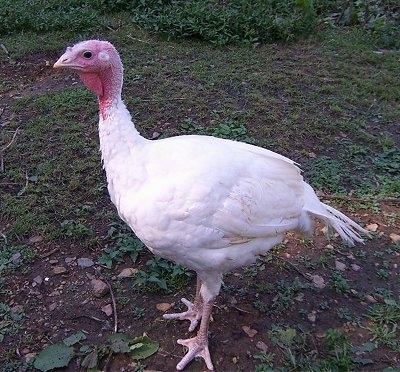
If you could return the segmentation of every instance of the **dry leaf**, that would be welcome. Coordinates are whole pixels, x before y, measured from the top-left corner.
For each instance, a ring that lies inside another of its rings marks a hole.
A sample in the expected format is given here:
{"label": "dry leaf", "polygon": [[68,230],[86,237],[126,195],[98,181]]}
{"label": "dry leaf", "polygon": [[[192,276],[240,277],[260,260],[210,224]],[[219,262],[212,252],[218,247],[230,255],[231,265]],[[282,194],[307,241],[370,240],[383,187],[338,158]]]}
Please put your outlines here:
{"label": "dry leaf", "polygon": [[104,306],[101,309],[108,317],[112,315],[113,311],[112,306],[111,304],[108,304]]}
{"label": "dry leaf", "polygon": [[366,230],[373,232],[376,232],[377,231],[379,226],[377,225],[379,224],[373,223],[371,224],[370,224],[366,226]]}
{"label": "dry leaf", "polygon": [[258,331],[247,326],[242,326],[243,331],[251,338],[255,336],[258,332]]}
{"label": "dry leaf", "polygon": [[174,305],[174,303],[160,303],[156,304],[156,309],[160,311],[165,312],[171,309]]}
{"label": "dry leaf", "polygon": [[138,271],[138,269],[134,268],[125,268],[119,273],[117,277],[120,278],[126,278],[133,277]]}
{"label": "dry leaf", "polygon": [[400,235],[399,235],[395,233],[391,233],[389,236],[393,243],[397,243],[400,242]]}

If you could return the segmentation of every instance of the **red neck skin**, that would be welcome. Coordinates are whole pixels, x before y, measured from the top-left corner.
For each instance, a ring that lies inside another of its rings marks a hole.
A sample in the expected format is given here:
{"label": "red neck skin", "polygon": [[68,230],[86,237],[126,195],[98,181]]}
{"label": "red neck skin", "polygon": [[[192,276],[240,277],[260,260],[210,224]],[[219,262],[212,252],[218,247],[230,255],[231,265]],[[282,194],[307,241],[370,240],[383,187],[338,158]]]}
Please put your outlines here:
{"label": "red neck skin", "polygon": [[88,89],[95,93],[98,98],[101,118],[104,120],[107,118],[109,110],[120,97],[122,85],[122,69],[113,67],[97,72],[79,72],[79,76]]}

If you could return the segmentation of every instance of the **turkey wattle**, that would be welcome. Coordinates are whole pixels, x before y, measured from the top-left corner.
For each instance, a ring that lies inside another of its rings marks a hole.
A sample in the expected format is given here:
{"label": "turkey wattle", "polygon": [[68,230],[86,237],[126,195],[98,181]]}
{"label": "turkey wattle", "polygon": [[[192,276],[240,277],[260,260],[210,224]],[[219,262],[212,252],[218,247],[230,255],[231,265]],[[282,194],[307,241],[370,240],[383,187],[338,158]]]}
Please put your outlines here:
{"label": "turkey wattle", "polygon": [[213,369],[208,347],[208,329],[213,303],[220,290],[223,274],[235,268],[255,262],[258,256],[283,241],[285,231],[299,230],[311,235],[313,228],[312,217],[316,217],[332,228],[348,243],[362,242],[361,234],[367,233],[362,227],[337,210],[319,201],[311,186],[304,182],[299,169],[292,160],[268,150],[248,144],[201,135],[181,136],[151,141],[142,137],[135,128],[130,115],[121,98],[123,71],[121,60],[113,45],[105,41],[91,40],[81,42],[67,49],[54,66],[76,70],[84,84],[98,96],[100,110],[99,133],[102,158],[107,177],[109,194],[121,217],[154,254],[186,266],[197,273],[197,287],[194,303],[182,299],[189,309],[184,313],[164,315],[164,318],[190,319],[189,331],[193,331],[200,321],[198,333],[194,338],[177,341],[188,348],[188,352],[178,364],[176,369],[181,370],[195,357],[200,356],[204,359],[209,370]]}

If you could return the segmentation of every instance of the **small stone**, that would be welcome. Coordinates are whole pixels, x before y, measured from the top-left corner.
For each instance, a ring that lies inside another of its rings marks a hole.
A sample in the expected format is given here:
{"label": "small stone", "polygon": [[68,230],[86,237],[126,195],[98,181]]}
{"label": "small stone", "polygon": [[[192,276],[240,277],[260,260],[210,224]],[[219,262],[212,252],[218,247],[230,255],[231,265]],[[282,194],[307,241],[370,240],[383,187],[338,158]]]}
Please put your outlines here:
{"label": "small stone", "polygon": [[308,320],[313,323],[316,321],[316,314],[314,311],[312,312],[307,315]]}
{"label": "small stone", "polygon": [[23,358],[25,363],[28,363],[29,362],[36,357],[37,353],[33,352],[31,352],[26,354],[25,354]]}
{"label": "small stone", "polygon": [[53,297],[58,296],[62,293],[61,292],[57,290],[55,290],[49,294],[49,297]]}
{"label": "small stone", "polygon": [[377,300],[371,295],[366,295],[365,298],[366,301],[370,303],[377,303]]}
{"label": "small stone", "polygon": [[42,241],[43,241],[43,237],[38,235],[34,236],[33,236],[29,238],[29,243],[34,244],[34,243],[38,243]]}
{"label": "small stone", "polygon": [[160,303],[156,304],[156,309],[160,311],[165,312],[171,309],[174,305],[174,303]]}
{"label": "small stone", "polygon": [[100,309],[106,314],[106,316],[110,317],[113,313],[112,305],[110,304],[108,304],[104,306]]}
{"label": "small stone", "polygon": [[90,267],[94,265],[94,261],[92,259],[88,258],[78,258],[77,262],[78,266],[83,267],[81,268],[86,268]]}
{"label": "small stone", "polygon": [[335,268],[340,271],[345,271],[346,269],[346,265],[343,263],[337,260],[335,260]]}
{"label": "small stone", "polygon": [[66,264],[70,264],[77,259],[75,258],[77,257],[66,257],[64,261],[65,261]]}
{"label": "small stone", "polygon": [[33,283],[37,284],[38,285],[42,284],[43,282],[43,277],[42,279],[41,275],[37,275],[34,279],[33,277]]}
{"label": "small stone", "polygon": [[53,273],[56,275],[64,274],[68,272],[68,271],[65,267],[61,266],[57,266],[53,268]]}
{"label": "small stone", "polygon": [[359,271],[361,267],[359,265],[355,264],[351,264],[351,267],[353,271]]}
{"label": "small stone", "polygon": [[138,271],[138,269],[134,268],[125,268],[119,273],[117,277],[120,278],[126,278],[133,277]]}
{"label": "small stone", "polygon": [[322,276],[316,275],[311,275],[312,280],[315,287],[318,288],[322,289],[326,287],[326,285]]}
{"label": "small stone", "polygon": [[17,253],[12,254],[11,259],[12,263],[17,263],[19,262],[21,257],[21,253],[17,252]]}
{"label": "small stone", "polygon": [[269,351],[268,350],[268,346],[262,341],[258,341],[256,344],[256,347],[261,350],[265,352]]}
{"label": "small stone", "polygon": [[104,282],[100,280],[96,279],[93,279],[91,282],[93,289],[94,295],[99,298],[102,297],[108,293],[109,289],[108,285]]}
{"label": "small stone", "polygon": [[57,308],[58,304],[55,302],[51,304],[50,304],[48,308],[49,311],[53,311]]}
{"label": "small stone", "polygon": [[258,331],[247,326],[242,326],[242,330],[251,338],[255,336],[258,332]]}
{"label": "small stone", "polygon": [[49,260],[49,263],[52,265],[54,265],[58,263],[59,261],[56,259],[53,259]]}

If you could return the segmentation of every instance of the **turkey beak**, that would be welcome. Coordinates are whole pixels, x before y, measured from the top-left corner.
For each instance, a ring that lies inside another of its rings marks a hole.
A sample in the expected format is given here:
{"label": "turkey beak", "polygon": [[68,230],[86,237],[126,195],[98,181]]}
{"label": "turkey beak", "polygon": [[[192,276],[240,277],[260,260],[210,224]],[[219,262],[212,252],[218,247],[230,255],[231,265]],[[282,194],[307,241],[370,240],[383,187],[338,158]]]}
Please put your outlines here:
{"label": "turkey beak", "polygon": [[53,65],[53,69],[54,68],[68,67],[69,58],[64,54],[56,61],[57,62]]}

